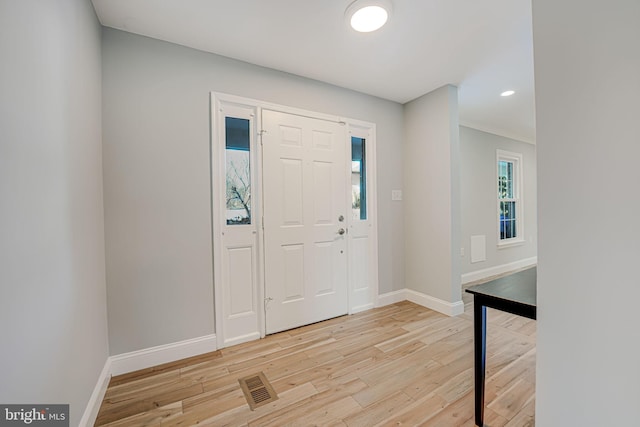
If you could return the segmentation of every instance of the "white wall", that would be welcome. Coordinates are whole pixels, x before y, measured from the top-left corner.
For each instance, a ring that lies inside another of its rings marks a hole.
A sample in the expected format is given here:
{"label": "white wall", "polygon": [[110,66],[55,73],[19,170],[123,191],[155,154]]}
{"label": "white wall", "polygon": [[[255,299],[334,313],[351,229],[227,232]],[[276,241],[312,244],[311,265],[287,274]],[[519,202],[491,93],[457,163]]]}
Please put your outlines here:
{"label": "white wall", "polygon": [[83,0],[38,1],[32,0],[0,0],[0,350],[0,402],[24,404],[69,403],[71,411],[70,425],[77,425],[108,356],[105,283],[101,132],[101,81],[100,28],[90,2]]}
{"label": "white wall", "polygon": [[575,0],[533,0],[533,19],[536,86],[539,211],[538,321],[536,404],[536,425],[542,427],[569,426],[597,427],[638,425],[640,417],[640,325],[639,319],[640,281],[638,274],[640,226],[640,136],[637,125],[640,109],[640,4],[637,0],[614,0],[606,2]]}
{"label": "white wall", "polygon": [[[462,237],[461,246],[464,250],[464,254],[461,258],[461,268],[463,275],[473,279],[477,276],[470,273],[491,274],[503,265],[507,268],[515,263],[536,257],[537,253],[537,222],[536,153],[535,145],[461,126],[460,131],[462,221]],[[524,243],[517,246],[498,248],[498,240],[496,170],[496,153],[498,149],[523,154],[523,180],[522,185],[523,195]],[[484,235],[486,239],[486,261],[471,264],[471,255],[470,238],[477,235]]]}
{"label": "white wall", "polygon": [[379,276],[381,293],[404,288],[402,202],[391,202],[391,190],[402,188],[402,105],[311,80],[167,43],[110,29],[103,30],[104,146],[105,213],[110,349],[115,354],[206,335],[214,332],[214,313],[212,269],[209,148],[210,139],[209,91],[217,91],[320,112],[344,116],[377,123],[379,246]]}
{"label": "white wall", "polygon": [[459,172],[460,164],[457,95],[457,87],[444,86],[405,105],[404,176],[405,275],[407,288],[449,303],[460,302],[460,261],[458,256],[460,244],[460,193]]}

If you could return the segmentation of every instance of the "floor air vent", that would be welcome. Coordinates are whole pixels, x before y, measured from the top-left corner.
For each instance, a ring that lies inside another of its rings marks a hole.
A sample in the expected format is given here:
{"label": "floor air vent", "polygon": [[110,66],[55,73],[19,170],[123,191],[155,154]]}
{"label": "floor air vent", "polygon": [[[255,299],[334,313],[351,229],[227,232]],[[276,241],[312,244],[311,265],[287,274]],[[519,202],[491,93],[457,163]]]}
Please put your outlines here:
{"label": "floor air vent", "polygon": [[276,400],[279,399],[273,388],[266,378],[263,372],[260,373],[252,375],[239,379],[239,383],[251,410],[255,410],[256,408]]}

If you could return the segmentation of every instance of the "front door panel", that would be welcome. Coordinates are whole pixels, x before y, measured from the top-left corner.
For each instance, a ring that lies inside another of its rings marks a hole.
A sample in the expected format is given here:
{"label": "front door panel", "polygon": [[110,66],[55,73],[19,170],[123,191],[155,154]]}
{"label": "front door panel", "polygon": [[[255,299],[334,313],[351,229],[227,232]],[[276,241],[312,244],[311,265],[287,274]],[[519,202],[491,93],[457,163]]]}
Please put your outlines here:
{"label": "front door panel", "polygon": [[346,197],[347,185],[345,173],[346,135],[344,126],[337,123],[263,109],[263,159],[266,333],[272,333],[346,314],[348,310],[347,251],[346,234],[339,234],[346,230]]}

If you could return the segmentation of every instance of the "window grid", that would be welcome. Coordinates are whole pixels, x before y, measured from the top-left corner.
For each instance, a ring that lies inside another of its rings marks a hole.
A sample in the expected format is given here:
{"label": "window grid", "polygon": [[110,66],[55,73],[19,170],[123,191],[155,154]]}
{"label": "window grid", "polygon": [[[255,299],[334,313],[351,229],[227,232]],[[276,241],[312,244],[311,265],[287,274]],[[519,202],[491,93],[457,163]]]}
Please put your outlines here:
{"label": "window grid", "polygon": [[523,240],[521,222],[522,221],[520,191],[521,155],[501,152],[499,150],[498,155],[497,173],[498,211],[498,232],[499,242],[503,243]]}

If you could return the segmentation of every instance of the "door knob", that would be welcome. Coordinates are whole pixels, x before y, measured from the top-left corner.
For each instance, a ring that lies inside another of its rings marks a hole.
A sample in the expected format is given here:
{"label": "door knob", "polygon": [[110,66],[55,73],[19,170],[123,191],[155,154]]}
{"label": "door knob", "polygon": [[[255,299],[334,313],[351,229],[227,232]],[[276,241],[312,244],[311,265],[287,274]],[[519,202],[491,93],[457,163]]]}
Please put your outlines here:
{"label": "door knob", "polygon": [[339,236],[340,235],[344,235],[346,231],[345,230],[344,228],[340,228],[338,231]]}

